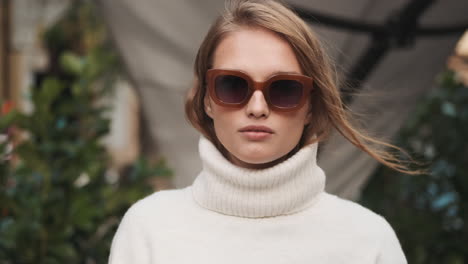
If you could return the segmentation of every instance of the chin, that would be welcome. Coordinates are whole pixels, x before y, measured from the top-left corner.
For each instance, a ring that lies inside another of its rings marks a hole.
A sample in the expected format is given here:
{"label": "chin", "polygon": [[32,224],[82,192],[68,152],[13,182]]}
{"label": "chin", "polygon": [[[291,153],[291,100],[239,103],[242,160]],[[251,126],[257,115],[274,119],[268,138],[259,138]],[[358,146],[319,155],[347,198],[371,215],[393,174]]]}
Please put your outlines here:
{"label": "chin", "polygon": [[235,159],[231,159],[231,162],[239,166],[247,168],[267,168],[275,165],[281,161],[284,155],[269,155],[265,153],[257,153],[256,155],[252,155],[252,152],[248,153],[244,153],[244,155],[240,154],[238,155],[234,155]]}
{"label": "chin", "polygon": [[245,146],[236,153],[240,155],[236,155],[239,159],[247,163],[257,164],[266,163],[270,162],[276,159],[276,156],[281,156],[276,153],[268,148],[265,148],[265,146]]}
{"label": "chin", "polygon": [[288,153],[288,148],[277,148],[279,143],[275,142],[251,142],[238,141],[234,142],[225,142],[228,144],[223,144],[227,152],[228,158],[232,163],[238,166],[246,168],[266,168],[271,167],[281,162]]}
{"label": "chin", "polygon": [[259,165],[263,164],[270,163],[276,159],[260,157],[247,157],[239,160],[243,161],[245,163],[255,165]]}

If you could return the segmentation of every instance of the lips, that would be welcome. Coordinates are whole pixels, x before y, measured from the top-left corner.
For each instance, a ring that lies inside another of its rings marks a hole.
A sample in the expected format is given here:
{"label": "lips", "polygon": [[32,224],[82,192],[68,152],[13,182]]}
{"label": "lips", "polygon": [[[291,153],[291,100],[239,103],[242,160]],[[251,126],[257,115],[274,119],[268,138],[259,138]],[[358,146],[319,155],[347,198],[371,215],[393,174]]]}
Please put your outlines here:
{"label": "lips", "polygon": [[264,126],[255,126],[251,125],[253,126],[248,126],[244,127],[239,130],[241,132],[261,132],[266,133],[273,134],[273,130],[268,127]]}
{"label": "lips", "polygon": [[263,141],[269,139],[272,135],[274,133],[273,130],[268,127],[264,126],[247,126],[245,127],[240,129],[239,132],[241,132],[242,136],[246,139],[250,141]]}

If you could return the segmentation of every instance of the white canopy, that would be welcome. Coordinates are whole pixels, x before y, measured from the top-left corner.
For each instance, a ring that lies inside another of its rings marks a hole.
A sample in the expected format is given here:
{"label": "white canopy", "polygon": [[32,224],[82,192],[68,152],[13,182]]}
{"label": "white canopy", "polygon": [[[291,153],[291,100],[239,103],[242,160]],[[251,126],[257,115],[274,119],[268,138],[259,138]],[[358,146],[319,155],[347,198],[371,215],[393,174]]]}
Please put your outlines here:
{"label": "white canopy", "polygon": [[[224,5],[223,1],[215,0],[194,1],[188,0],[169,1],[125,0],[98,0],[99,7],[111,30],[112,35],[123,58],[132,81],[142,103],[143,127],[146,136],[143,144],[144,152],[163,155],[175,172],[174,187],[183,187],[191,184],[200,169],[197,144],[199,135],[184,119],[184,101],[185,93],[192,83],[194,58],[198,47],[212,22]],[[390,139],[394,136],[412,110],[416,102],[433,87],[435,75],[443,70],[447,57],[451,52],[460,34],[416,38],[411,46],[389,52],[375,67],[364,84],[359,96],[355,97],[350,107],[361,115],[361,122],[374,134]],[[330,141],[320,154],[319,164],[327,173],[327,190],[342,197],[356,199],[370,174],[377,166],[376,162],[338,136]],[[363,20],[370,23],[383,24],[390,15],[409,1],[359,0],[348,1],[344,0],[292,0],[287,2],[309,9],[350,19]],[[348,70],[364,51],[370,39],[365,35],[314,24],[313,29],[318,33],[327,49],[334,59],[339,70]],[[463,22],[466,17],[466,3],[462,0],[437,1],[422,15],[421,24],[439,26]]]}

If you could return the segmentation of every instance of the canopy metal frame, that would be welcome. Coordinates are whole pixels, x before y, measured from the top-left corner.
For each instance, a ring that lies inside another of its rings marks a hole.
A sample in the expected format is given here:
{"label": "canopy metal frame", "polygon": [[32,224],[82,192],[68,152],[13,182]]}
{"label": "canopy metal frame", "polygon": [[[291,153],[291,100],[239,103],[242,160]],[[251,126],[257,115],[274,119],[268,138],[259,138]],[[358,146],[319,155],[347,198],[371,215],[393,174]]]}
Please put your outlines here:
{"label": "canopy metal frame", "polygon": [[377,24],[340,17],[292,5],[293,10],[306,21],[317,24],[332,27],[341,30],[368,34],[371,40],[359,57],[353,64],[350,69],[343,86],[341,87],[343,103],[350,104],[353,98],[352,95],[359,92],[363,83],[388,53],[395,49],[407,48],[412,47],[418,37],[430,37],[454,34],[462,34],[468,27],[468,22],[460,24],[443,26],[428,26],[420,25],[419,21],[422,16],[437,0],[411,0],[403,7],[390,13],[383,24]]}

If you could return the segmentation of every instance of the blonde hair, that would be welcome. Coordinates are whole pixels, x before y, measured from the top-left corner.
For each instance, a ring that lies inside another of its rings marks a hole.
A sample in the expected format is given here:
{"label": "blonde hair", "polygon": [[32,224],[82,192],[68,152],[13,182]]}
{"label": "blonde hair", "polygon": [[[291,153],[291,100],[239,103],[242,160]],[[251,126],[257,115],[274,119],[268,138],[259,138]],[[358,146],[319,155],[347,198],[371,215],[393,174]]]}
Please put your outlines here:
{"label": "blonde hair", "polygon": [[290,44],[302,69],[304,75],[314,78],[314,92],[310,99],[310,108],[314,120],[306,126],[296,149],[301,148],[306,145],[326,140],[334,128],[350,142],[382,164],[401,172],[412,174],[417,174],[421,171],[410,170],[403,162],[390,152],[382,149],[386,147],[405,153],[400,148],[367,135],[351,125],[352,118],[349,110],[345,109],[341,99],[333,68],[317,37],[306,23],[284,4],[274,0],[234,0],[227,2],[225,10],[216,20],[207,33],[198,51],[194,65],[195,77],[194,84],[187,96],[185,107],[186,117],[196,129],[217,146],[218,149],[224,152],[224,148],[217,138],[214,129],[213,120],[205,113],[204,98],[206,93],[205,74],[212,66],[214,50],[220,42],[228,33],[238,30],[243,27],[261,27],[276,33]]}

